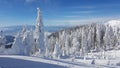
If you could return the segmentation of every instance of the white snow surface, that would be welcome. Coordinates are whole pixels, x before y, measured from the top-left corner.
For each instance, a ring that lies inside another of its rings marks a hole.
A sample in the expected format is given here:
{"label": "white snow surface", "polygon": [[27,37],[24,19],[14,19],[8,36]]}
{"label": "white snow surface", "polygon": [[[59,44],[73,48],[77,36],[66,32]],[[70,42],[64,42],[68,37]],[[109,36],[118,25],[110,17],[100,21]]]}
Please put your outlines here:
{"label": "white snow surface", "polygon": [[[107,65],[93,64],[94,65],[90,64],[92,60],[84,60],[80,59],[82,60],[78,59],[74,59],[74,62],[73,59],[59,59],[61,60],[57,59],[56,60],[54,59],[45,59],[37,57],[20,56],[14,55],[0,55],[0,67],[3,68],[41,68],[39,67],[45,68],[49,68],[47,67],[52,68],[119,68],[119,63],[118,66],[112,65]],[[109,60],[96,60],[95,62],[101,63],[103,64],[107,64],[105,63]],[[116,62],[117,60],[115,61],[111,60],[111,62]]]}
{"label": "white snow surface", "polygon": [[109,25],[113,27],[119,27],[120,29],[120,20],[111,20],[106,23],[104,24]]}

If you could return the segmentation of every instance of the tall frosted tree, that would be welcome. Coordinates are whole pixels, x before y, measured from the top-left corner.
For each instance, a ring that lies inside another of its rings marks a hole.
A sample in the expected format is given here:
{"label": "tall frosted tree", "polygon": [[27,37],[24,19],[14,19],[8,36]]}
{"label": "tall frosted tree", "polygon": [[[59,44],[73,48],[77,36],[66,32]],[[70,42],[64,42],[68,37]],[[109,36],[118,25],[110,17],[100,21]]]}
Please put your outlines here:
{"label": "tall frosted tree", "polygon": [[78,37],[74,37],[72,42],[73,46],[71,50],[72,50],[72,54],[75,56],[73,57],[77,56],[77,55],[79,52],[80,43],[79,42],[77,38]]}
{"label": "tall frosted tree", "polygon": [[[84,28],[86,27],[82,28],[82,42],[81,40],[82,48],[82,55],[85,56],[87,52],[86,48],[87,50],[87,37],[85,29],[87,28]],[[84,58],[85,58],[85,57],[84,56]]]}
{"label": "tall frosted tree", "polygon": [[61,55],[60,45],[58,41],[56,41],[56,43],[54,47],[53,56],[53,58],[58,58],[59,59]]}
{"label": "tall frosted tree", "polygon": [[112,46],[114,42],[114,35],[113,28],[112,27],[107,25],[106,28],[104,39],[105,44],[104,42],[105,46],[106,51],[107,50],[111,48],[112,48]]}
{"label": "tall frosted tree", "polygon": [[66,35],[65,46],[65,51],[67,56],[69,56],[70,52],[70,45],[69,41],[70,43],[69,39],[69,35]]}
{"label": "tall frosted tree", "polygon": [[43,56],[45,51],[44,42],[44,27],[42,18],[42,14],[39,8],[37,8],[37,14],[38,12],[37,17],[36,23],[37,21],[35,32],[34,39],[35,37],[35,46],[38,47],[40,55]]}
{"label": "tall frosted tree", "polygon": [[101,24],[97,24],[96,27],[96,43],[97,49],[95,50],[99,51],[103,50],[103,44],[104,46],[103,39],[105,32],[105,26],[104,26]]}

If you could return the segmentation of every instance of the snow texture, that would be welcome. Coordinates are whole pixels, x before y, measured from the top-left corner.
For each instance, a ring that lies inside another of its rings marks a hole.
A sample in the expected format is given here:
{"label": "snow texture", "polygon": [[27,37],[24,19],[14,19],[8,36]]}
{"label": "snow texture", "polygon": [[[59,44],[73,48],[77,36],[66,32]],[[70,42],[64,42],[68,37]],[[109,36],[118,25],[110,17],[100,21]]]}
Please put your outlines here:
{"label": "snow texture", "polygon": [[[37,17],[36,22],[37,22],[35,30],[27,30],[26,26],[23,27],[23,30],[16,35],[13,43],[8,45],[7,46],[8,47],[12,46],[10,47],[12,48],[6,48],[6,43],[6,39],[4,34],[2,30],[0,33],[0,54],[3,55],[3,54],[8,55],[12,54],[13,55],[25,55],[23,56],[2,56],[8,58],[0,58],[0,68],[1,66],[4,67],[5,66],[5,62],[3,61],[11,61],[6,65],[9,67],[5,67],[6,68],[13,68],[9,63],[12,63],[11,60],[14,60],[13,64],[18,65],[14,62],[22,63],[21,62],[27,63],[25,62],[28,62],[28,64],[25,64],[25,67],[32,64],[37,64],[32,66],[41,66],[45,67],[46,65],[52,67],[55,65],[59,65],[65,67],[77,68],[82,67],[88,68],[89,67],[93,68],[94,67],[98,68],[99,67],[103,68],[106,67],[113,67],[120,66],[120,60],[119,62],[120,56],[120,21],[118,20],[113,20],[108,22],[104,24],[95,24],[97,23],[82,25],[78,26],[69,28],[56,32],[48,34],[45,34],[44,31],[44,27],[43,23],[42,14],[39,8],[37,8]],[[26,56],[30,56],[41,57],[38,59],[39,58],[29,57],[24,57]],[[10,59],[10,57],[14,58],[15,59]],[[23,65],[18,66],[18,68],[19,68]],[[26,59],[31,61],[25,61]],[[38,61],[36,62],[30,62],[32,61]],[[59,68],[59,66],[55,66],[55,67]],[[33,67],[31,66],[30,66],[31,68]],[[48,65],[51,64],[53,65]],[[24,62],[23,60],[24,58]]]}

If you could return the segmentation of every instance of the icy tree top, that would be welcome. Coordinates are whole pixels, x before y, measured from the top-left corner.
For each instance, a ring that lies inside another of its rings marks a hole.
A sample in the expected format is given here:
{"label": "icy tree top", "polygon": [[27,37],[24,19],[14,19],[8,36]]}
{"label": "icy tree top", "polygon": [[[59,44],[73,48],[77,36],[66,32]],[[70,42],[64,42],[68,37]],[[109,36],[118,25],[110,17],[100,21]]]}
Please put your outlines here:
{"label": "icy tree top", "polygon": [[42,19],[42,14],[40,8],[37,8],[37,14],[38,12],[37,17],[37,25],[38,25],[41,26],[39,25],[43,26]]}
{"label": "icy tree top", "polygon": [[39,18],[41,16],[41,12],[40,8],[37,8],[38,16]]}

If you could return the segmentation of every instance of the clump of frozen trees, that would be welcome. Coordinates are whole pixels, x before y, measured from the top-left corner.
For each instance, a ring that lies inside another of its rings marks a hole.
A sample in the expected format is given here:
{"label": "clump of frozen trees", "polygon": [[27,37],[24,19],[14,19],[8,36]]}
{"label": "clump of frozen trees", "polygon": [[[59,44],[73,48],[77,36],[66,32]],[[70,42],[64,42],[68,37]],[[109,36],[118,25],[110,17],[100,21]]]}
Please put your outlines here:
{"label": "clump of frozen trees", "polygon": [[[120,28],[116,28],[116,30],[114,30],[114,28],[108,24],[98,24],[92,23],[94,24],[88,24],[70,28],[57,32],[53,33],[50,36],[49,34],[47,42],[48,46],[47,49],[49,53],[52,57],[52,54],[56,54],[56,56],[57,58],[59,54],[59,57],[65,56],[68,57],[72,57],[83,56],[83,57],[85,56],[92,51],[95,52],[102,52],[111,50],[116,49],[120,49],[118,48],[120,44]],[[56,50],[56,44],[58,45],[57,48],[59,50]],[[56,51],[58,52],[53,52]]]}
{"label": "clump of frozen trees", "polygon": [[37,18],[36,22],[37,22],[35,31],[32,30],[30,31],[29,32],[25,26],[22,31],[17,34],[19,35],[17,35],[13,44],[11,52],[12,50],[13,54],[26,55],[39,55],[40,57],[44,57],[45,52],[44,54],[45,50],[44,43],[44,27],[42,19],[41,12],[39,8],[37,8],[38,13],[37,16],[38,14]]}

